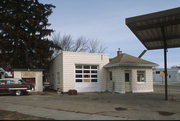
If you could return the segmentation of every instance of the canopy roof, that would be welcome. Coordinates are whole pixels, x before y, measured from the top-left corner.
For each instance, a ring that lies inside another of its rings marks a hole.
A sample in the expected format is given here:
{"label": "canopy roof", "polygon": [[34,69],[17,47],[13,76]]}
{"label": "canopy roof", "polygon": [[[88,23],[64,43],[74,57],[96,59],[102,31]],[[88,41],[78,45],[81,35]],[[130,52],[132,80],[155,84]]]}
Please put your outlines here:
{"label": "canopy roof", "polygon": [[180,7],[177,8],[171,9],[154,13],[144,15],[128,18],[126,18],[126,24],[137,37],[143,44],[148,50],[159,49],[163,49],[164,47],[164,41],[166,42],[167,46],[165,47],[170,48],[180,47]]}

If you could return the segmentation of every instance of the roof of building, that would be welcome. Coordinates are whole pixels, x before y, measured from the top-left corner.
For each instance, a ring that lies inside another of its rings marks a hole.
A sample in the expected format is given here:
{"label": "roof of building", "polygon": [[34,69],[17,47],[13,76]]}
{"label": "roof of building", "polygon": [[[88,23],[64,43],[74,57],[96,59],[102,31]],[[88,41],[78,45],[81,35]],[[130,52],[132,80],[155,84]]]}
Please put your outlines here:
{"label": "roof of building", "polygon": [[142,67],[151,67],[158,66],[158,64],[152,62],[136,57],[123,53],[121,54],[120,55],[115,57],[109,60],[111,61],[104,67],[119,67],[117,66],[124,67],[128,66],[135,67],[139,67],[137,66]]}
{"label": "roof of building", "polygon": [[45,69],[13,69],[13,71],[43,71]]}

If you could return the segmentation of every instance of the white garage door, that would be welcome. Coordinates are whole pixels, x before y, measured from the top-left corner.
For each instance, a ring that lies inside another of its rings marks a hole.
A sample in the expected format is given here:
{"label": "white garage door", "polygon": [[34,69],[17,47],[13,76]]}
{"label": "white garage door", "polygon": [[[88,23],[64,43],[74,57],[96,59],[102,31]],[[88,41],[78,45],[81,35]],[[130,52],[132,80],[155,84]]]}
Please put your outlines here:
{"label": "white garage door", "polygon": [[99,92],[100,91],[99,84],[100,83],[76,83],[76,90],[79,92]]}
{"label": "white garage door", "polygon": [[75,74],[76,90],[79,92],[95,92],[100,91],[100,84],[98,80],[98,65],[83,65],[77,64],[79,65],[75,65]]}

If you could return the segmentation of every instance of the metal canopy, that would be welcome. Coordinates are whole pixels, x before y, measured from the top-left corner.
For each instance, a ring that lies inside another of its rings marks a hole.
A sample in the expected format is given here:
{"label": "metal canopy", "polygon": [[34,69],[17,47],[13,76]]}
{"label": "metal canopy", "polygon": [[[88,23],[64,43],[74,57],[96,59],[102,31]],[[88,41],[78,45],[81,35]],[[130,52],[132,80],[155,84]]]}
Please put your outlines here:
{"label": "metal canopy", "polygon": [[154,13],[134,17],[130,18],[126,18],[126,24],[137,37],[148,50],[159,49],[164,49],[164,66],[165,72],[165,100],[168,100],[167,81],[167,48],[173,48],[180,47],[180,7],[172,9],[171,9]]}
{"label": "metal canopy", "polygon": [[[180,47],[180,7],[172,9],[171,9],[154,13],[134,17],[126,19],[126,23],[127,25],[131,30],[143,44],[148,50],[159,49],[163,49],[164,47],[164,39],[166,39],[167,47],[167,48],[171,48]],[[164,34],[163,32],[164,30]]]}

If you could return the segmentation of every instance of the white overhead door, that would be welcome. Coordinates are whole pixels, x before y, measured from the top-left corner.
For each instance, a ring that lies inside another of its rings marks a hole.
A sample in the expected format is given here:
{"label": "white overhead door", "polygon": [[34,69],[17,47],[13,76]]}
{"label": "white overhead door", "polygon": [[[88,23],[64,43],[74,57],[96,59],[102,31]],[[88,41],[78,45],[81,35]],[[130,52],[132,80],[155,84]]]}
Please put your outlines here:
{"label": "white overhead door", "polygon": [[76,65],[75,66],[75,82],[76,82],[75,86],[77,91],[80,92],[95,92],[100,91],[100,84],[98,80],[98,65],[84,65],[78,64]]}

